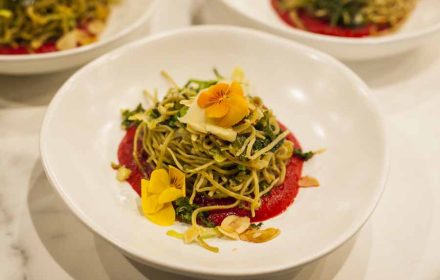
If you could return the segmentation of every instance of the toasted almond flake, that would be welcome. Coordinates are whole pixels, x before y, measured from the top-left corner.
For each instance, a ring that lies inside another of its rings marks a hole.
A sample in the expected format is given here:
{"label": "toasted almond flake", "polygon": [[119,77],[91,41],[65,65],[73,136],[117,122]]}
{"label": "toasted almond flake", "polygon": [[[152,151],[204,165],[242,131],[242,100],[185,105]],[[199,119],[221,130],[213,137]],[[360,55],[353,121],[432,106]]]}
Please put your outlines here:
{"label": "toasted almond flake", "polygon": [[97,39],[97,37],[86,32],[82,30],[77,29],[75,32],[76,32],[76,37],[78,42],[81,46],[90,44],[96,41]]}
{"label": "toasted almond flake", "polygon": [[241,239],[239,237],[239,234],[236,232],[229,232],[220,227],[217,227],[217,230],[223,235],[229,238],[230,239],[237,240]]}
{"label": "toasted almond flake", "polygon": [[117,175],[116,177],[118,181],[122,182],[127,180],[130,176],[132,172],[132,171],[124,166],[120,166],[117,170]]}
{"label": "toasted almond flake", "polygon": [[113,162],[111,162],[111,165],[112,169],[116,170],[120,168],[120,164]]}
{"label": "toasted almond flake", "polygon": [[280,234],[280,230],[276,228],[268,228],[263,230],[255,229],[250,228],[239,236],[242,241],[244,241],[256,243],[263,243],[271,240],[278,236]]}
{"label": "toasted almond flake", "polygon": [[249,228],[250,224],[250,218],[248,217],[241,217],[234,215],[230,215],[223,220],[221,224],[221,228],[225,231],[232,233],[235,232],[239,234],[242,233]]}
{"label": "toasted almond flake", "polygon": [[104,22],[100,20],[92,20],[87,26],[87,30],[91,33],[95,35],[101,34],[105,27],[105,26]]}
{"label": "toasted almond flake", "polygon": [[320,185],[319,181],[315,178],[309,176],[305,176],[301,178],[300,179],[298,182],[299,187],[305,187],[303,188],[312,187],[319,187]]}
{"label": "toasted almond flake", "polygon": [[78,43],[77,34],[75,30],[72,30],[64,35],[59,39],[57,40],[56,44],[56,48],[59,50],[66,50],[76,48]]}

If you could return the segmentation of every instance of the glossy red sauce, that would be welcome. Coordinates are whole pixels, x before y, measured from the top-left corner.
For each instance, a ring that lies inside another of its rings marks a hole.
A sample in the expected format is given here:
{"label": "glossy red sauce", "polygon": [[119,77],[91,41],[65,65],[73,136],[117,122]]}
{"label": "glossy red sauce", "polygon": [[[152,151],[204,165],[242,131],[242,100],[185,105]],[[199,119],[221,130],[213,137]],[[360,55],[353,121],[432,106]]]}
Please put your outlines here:
{"label": "glossy red sauce", "polygon": [[[261,198],[261,206],[256,210],[255,217],[251,218],[252,222],[256,222],[263,221],[278,215],[284,211],[294,200],[298,192],[298,181],[301,176],[303,161],[296,157],[292,157],[286,167],[286,177],[284,183],[279,186],[275,187],[266,195]],[[119,145],[118,154],[119,163],[132,170],[131,176],[127,180],[136,192],[140,195],[141,191],[140,182],[144,176],[137,166],[133,158],[133,145],[136,128],[134,127],[129,129]],[[236,207],[231,209],[211,211],[208,216],[209,220],[218,226],[224,218],[229,215],[250,216],[250,211],[240,207]],[[210,205],[224,205],[233,203],[234,199],[229,198],[221,199],[214,199],[203,196],[197,196],[194,202],[199,205],[203,206]],[[301,147],[298,141],[291,132],[286,138],[295,144],[295,147]],[[151,170],[147,170],[147,175],[151,174]],[[280,124],[283,130],[285,130],[284,126]]]}
{"label": "glossy red sauce", "polygon": [[3,46],[0,45],[0,55],[22,55],[34,53],[46,53],[58,51],[55,45],[55,43],[51,42],[52,43],[47,43],[43,45],[39,48],[31,52],[29,49],[24,46],[20,46],[15,48]]}
{"label": "glossy red sauce", "polygon": [[[302,10],[298,10],[298,16],[302,22],[306,30],[315,33],[326,35],[336,36],[341,37],[364,37],[369,36],[378,31],[383,31],[389,28],[388,26],[376,26],[371,24],[361,27],[352,28],[337,26],[332,26],[329,22],[315,17],[310,15],[306,12]],[[284,22],[293,27],[297,27],[290,17],[289,12],[281,9],[279,5],[279,0],[271,0],[272,5],[278,15]]]}

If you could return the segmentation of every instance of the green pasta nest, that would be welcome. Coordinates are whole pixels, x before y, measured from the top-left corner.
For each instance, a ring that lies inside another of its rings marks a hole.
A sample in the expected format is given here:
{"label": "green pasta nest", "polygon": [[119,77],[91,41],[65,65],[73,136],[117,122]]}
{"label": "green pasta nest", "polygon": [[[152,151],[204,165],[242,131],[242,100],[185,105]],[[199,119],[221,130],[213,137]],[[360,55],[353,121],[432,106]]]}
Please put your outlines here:
{"label": "green pasta nest", "polygon": [[[262,196],[270,192],[272,188],[283,183],[286,175],[286,165],[294,152],[294,143],[286,139],[290,132],[282,129],[271,110],[264,106],[261,98],[247,96],[249,103],[249,114],[237,124],[231,128],[237,132],[236,140],[232,142],[223,140],[212,134],[199,132],[178,120],[187,113],[189,103],[193,102],[199,92],[221,81],[223,77],[216,72],[216,78],[211,80],[189,80],[185,85],[181,87],[174,83],[161,100],[157,99],[156,95],[147,94],[151,98],[153,105],[146,110],[140,105],[134,110],[123,111],[123,126],[127,128],[137,126],[134,143],[134,158],[140,170],[146,174],[148,169],[166,168],[170,165],[177,167],[185,173],[187,189],[187,197],[191,205],[197,196],[205,196],[209,198],[234,198],[236,202],[228,206],[232,208],[238,205],[249,209],[253,216],[256,210],[260,205]],[[247,87],[247,83],[243,83],[243,87]]]}

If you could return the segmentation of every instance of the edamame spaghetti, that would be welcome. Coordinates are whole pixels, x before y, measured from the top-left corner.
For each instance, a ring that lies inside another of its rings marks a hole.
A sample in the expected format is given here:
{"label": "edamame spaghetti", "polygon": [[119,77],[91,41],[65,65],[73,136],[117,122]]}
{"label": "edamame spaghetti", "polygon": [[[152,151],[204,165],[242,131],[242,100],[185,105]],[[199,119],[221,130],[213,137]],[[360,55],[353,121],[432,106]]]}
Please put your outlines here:
{"label": "edamame spaghetti", "polygon": [[[119,148],[119,164],[113,166],[118,172],[118,179],[129,181],[141,195],[143,214],[153,223],[164,226],[172,225],[177,220],[192,225],[184,234],[170,231],[169,235],[183,239],[187,243],[195,242],[212,251],[217,251],[203,240],[210,236],[222,236],[254,242],[265,242],[277,236],[280,230],[274,228],[260,229],[260,225],[251,223],[265,220],[280,213],[291,204],[297,192],[303,161],[313,157],[313,152],[303,153],[298,142],[289,131],[277,121],[273,112],[265,106],[260,98],[249,94],[249,85],[242,70],[237,68],[230,79],[226,79],[217,72],[212,80],[191,79],[181,87],[163,72],[172,85],[163,98],[158,100],[157,93],[144,92],[153,105],[145,110],[141,104],[133,110],[124,110],[122,125],[128,131]],[[312,186],[320,185],[316,181]]]}

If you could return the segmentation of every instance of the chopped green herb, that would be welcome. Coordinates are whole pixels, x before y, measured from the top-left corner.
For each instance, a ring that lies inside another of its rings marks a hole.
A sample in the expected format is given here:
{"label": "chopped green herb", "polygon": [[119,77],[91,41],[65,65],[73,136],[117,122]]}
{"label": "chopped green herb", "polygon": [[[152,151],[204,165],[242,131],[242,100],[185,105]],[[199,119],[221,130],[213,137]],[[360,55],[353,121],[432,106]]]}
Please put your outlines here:
{"label": "chopped green herb", "polygon": [[294,149],[294,156],[298,157],[299,158],[304,161],[308,161],[310,159],[314,156],[314,152],[312,151],[304,152],[300,149]]}
{"label": "chopped green herb", "polygon": [[[189,203],[189,199],[186,197],[182,197],[173,202],[174,207],[176,212],[176,216],[179,221],[190,224],[192,223],[192,214],[195,209],[199,208],[200,207],[196,204],[191,204]],[[207,219],[207,212],[203,212],[199,214],[198,218],[202,225],[206,227],[215,227],[215,225]]]}
{"label": "chopped green herb", "polygon": [[130,120],[129,118],[132,116],[136,115],[136,114],[145,112],[145,110],[140,103],[134,110],[123,110],[122,113],[122,120],[121,124],[124,129],[127,129],[134,125],[140,124],[139,123],[139,121]]}
{"label": "chopped green herb", "polygon": [[258,151],[262,149],[268,145],[269,145],[271,141],[269,139],[265,138],[263,139],[257,138],[253,146],[253,151]]}
{"label": "chopped green herb", "polygon": [[261,222],[256,224],[252,224],[251,223],[250,228],[256,229],[260,229],[263,225],[263,223]]}

